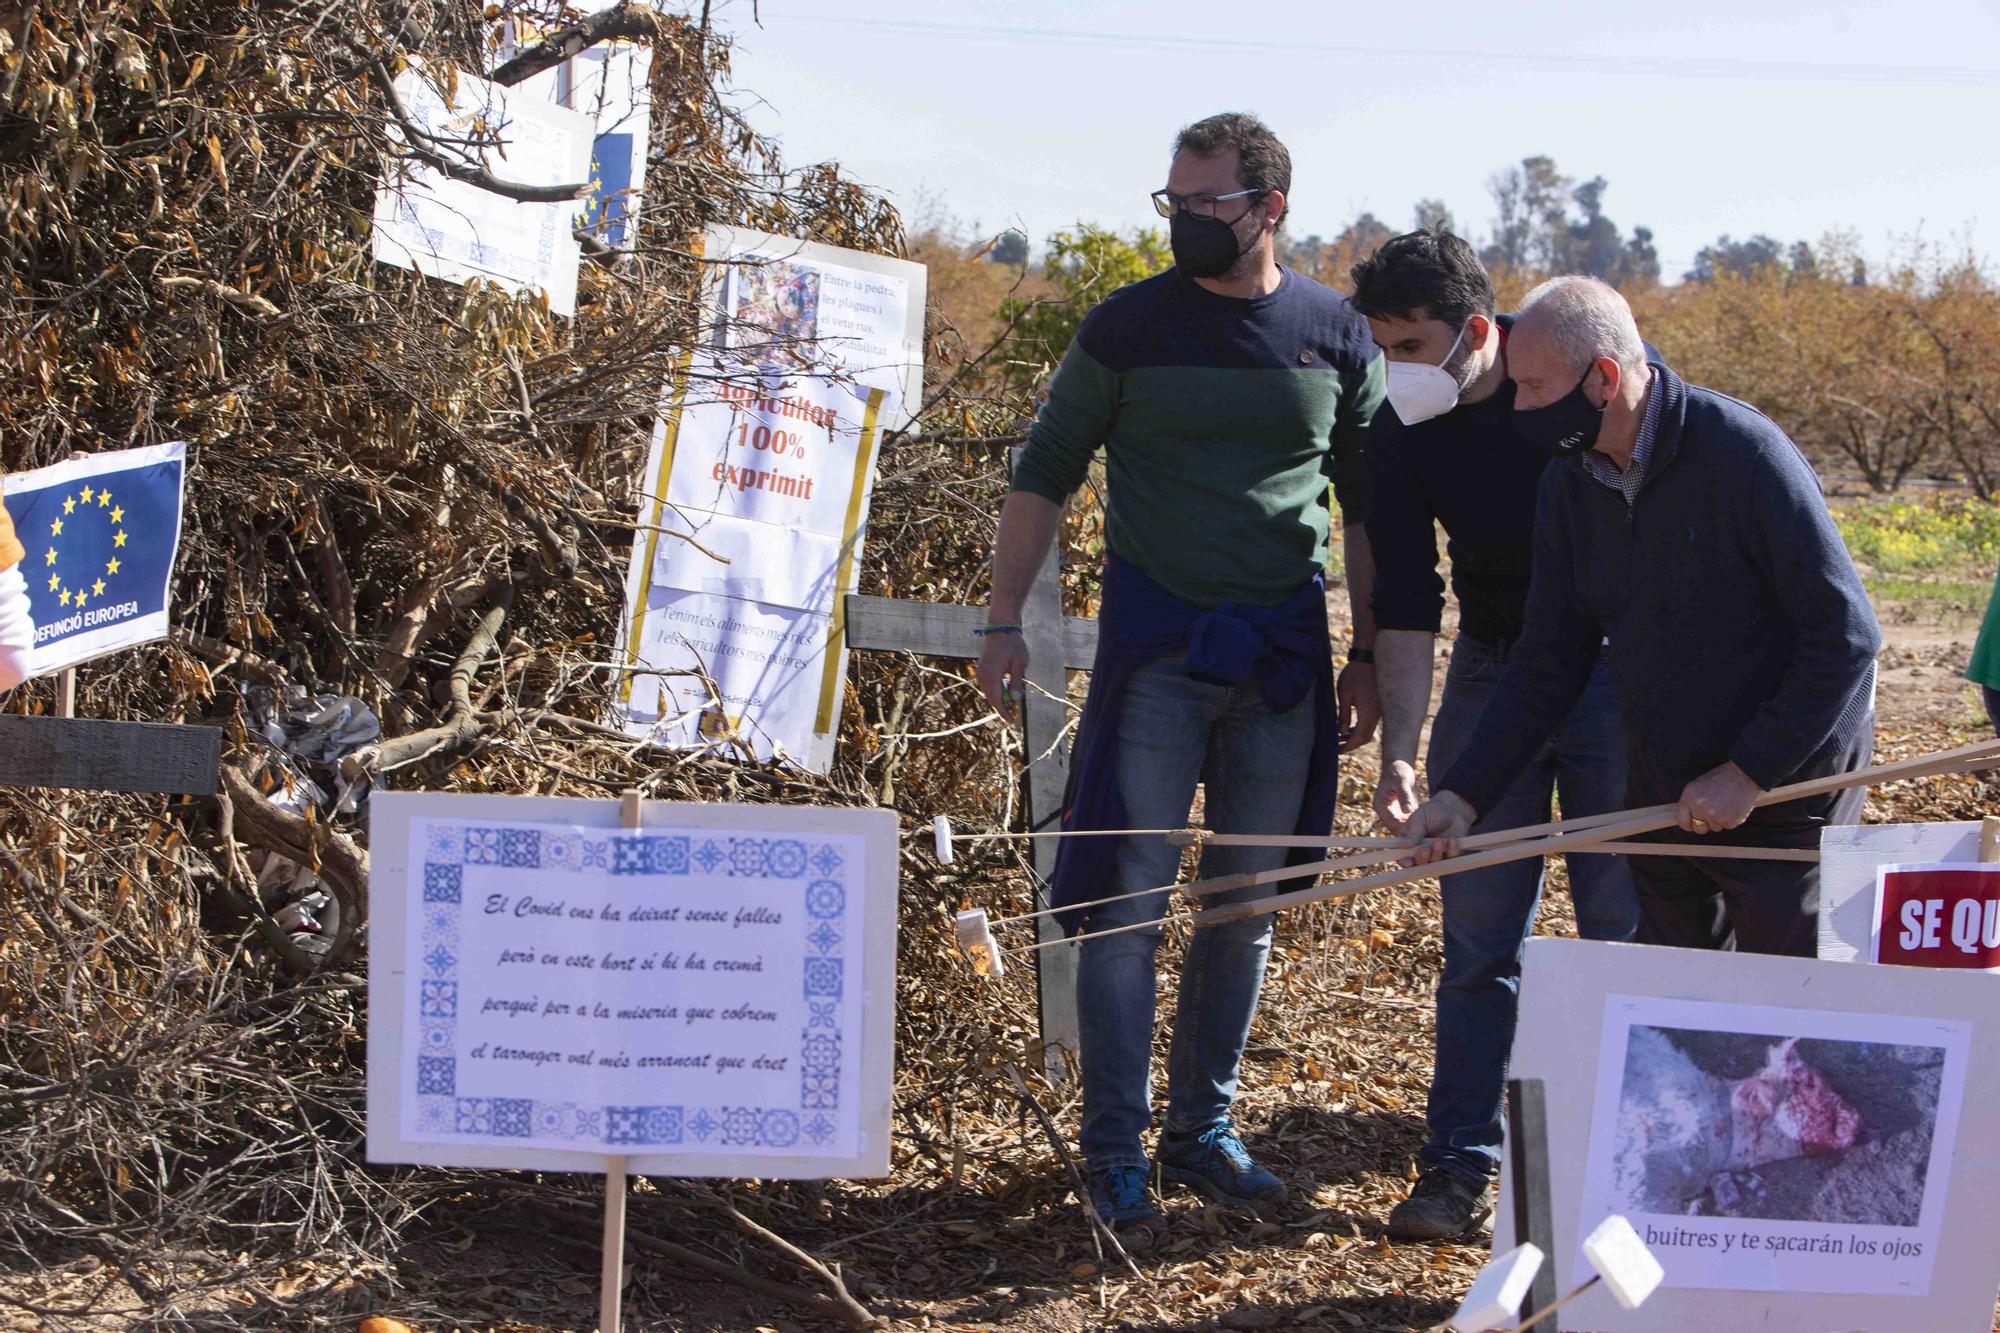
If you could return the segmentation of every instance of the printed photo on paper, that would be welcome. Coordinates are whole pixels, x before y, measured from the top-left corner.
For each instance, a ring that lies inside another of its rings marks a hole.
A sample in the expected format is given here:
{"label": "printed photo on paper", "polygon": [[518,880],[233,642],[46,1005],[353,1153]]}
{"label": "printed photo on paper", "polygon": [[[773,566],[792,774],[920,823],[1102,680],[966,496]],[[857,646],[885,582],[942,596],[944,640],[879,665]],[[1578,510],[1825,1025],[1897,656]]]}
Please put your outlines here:
{"label": "printed photo on paper", "polygon": [[1613,1212],[1628,1216],[1667,1269],[1666,1285],[1723,1289],[1912,1294],[1928,1291],[1965,1078],[1970,1025],[1926,1019],[1614,995],[1607,1000],[1580,1233]]}
{"label": "printed photo on paper", "polygon": [[733,298],[730,308],[730,341],[736,348],[749,354],[760,371],[781,374],[811,366],[818,334],[821,276],[818,269],[782,260],[760,260],[739,264],[732,270]]}

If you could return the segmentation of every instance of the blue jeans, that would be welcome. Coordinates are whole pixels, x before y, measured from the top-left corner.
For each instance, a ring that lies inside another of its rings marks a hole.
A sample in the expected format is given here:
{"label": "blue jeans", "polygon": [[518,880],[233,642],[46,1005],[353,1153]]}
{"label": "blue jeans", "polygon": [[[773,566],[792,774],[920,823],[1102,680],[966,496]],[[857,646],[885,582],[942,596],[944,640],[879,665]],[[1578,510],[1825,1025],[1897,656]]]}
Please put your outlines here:
{"label": "blue jeans", "polygon": [[[1198,780],[1204,786],[1206,826],[1221,832],[1294,833],[1313,742],[1313,697],[1280,714],[1269,711],[1253,683],[1231,688],[1191,679],[1179,658],[1161,658],[1137,670],[1125,691],[1118,728],[1118,781],[1130,828],[1174,828],[1186,823]],[[1145,928],[1081,941],[1077,987],[1083,1102],[1081,1149],[1092,1168],[1147,1163],[1142,1137],[1151,1120],[1150,1058],[1156,1011],[1155,958],[1170,894],[1138,892],[1174,883],[1181,850],[1156,836],[1122,839],[1107,894],[1133,894],[1089,909],[1086,931],[1148,922]],[[1194,932],[1183,963],[1168,1069],[1167,1129],[1179,1133],[1197,1132],[1227,1119],[1269,951],[1274,917],[1262,915]],[[1206,876],[1273,869],[1284,864],[1286,848],[1232,847],[1208,848],[1201,867]],[[1269,896],[1277,886],[1263,885],[1205,899],[1210,904]]]}
{"label": "blue jeans", "polygon": [[[1480,1182],[1499,1170],[1504,1082],[1516,1026],[1521,950],[1531,930],[1543,883],[1543,861],[1536,857],[1442,877],[1444,963],[1437,989],[1435,1066],[1427,1107],[1429,1138],[1419,1157],[1423,1168],[1442,1167]],[[1622,719],[1605,662],[1600,658],[1582,696],[1557,733],[1503,798],[1474,829],[1478,832],[1541,823],[1551,818],[1551,794],[1559,792],[1565,818],[1624,809],[1627,780],[1627,751]],[[1460,636],[1455,642],[1426,760],[1433,783],[1458,759],[1495,691],[1505,659],[1488,645]],[[1625,857],[1592,855],[1568,857],[1568,870],[1579,934],[1588,939],[1630,941],[1638,928],[1638,904]]]}

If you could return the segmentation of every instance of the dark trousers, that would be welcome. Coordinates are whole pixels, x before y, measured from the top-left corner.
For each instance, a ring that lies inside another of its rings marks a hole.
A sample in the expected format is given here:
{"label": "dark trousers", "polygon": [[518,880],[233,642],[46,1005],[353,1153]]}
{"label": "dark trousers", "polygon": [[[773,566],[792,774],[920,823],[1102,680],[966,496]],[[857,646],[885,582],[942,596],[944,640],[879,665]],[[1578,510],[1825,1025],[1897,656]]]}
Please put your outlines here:
{"label": "dark trousers", "polygon": [[[1807,957],[1817,956],[1819,865],[1812,862],[1660,856],[1629,857],[1640,908],[1639,943]],[[1861,823],[1867,788],[1858,787],[1759,810],[1747,824],[1723,834],[1697,835],[1674,829],[1655,835],[1652,840],[1673,843],[1817,849],[1823,827]],[[1828,773],[1853,771],[1871,762],[1873,718],[1851,745],[1823,768]],[[1678,800],[1678,790],[1664,795],[1665,786],[1642,782],[1643,761],[1634,749],[1634,787],[1651,786],[1652,790],[1634,805]]]}

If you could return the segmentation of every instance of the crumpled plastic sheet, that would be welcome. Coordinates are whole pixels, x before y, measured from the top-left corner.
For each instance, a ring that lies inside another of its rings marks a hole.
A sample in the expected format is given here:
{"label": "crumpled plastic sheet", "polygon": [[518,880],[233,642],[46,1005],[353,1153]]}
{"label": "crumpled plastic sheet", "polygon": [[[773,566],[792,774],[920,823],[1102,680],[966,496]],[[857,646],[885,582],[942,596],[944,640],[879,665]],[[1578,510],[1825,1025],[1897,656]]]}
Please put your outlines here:
{"label": "crumpled plastic sheet", "polygon": [[[310,695],[300,686],[281,692],[253,685],[246,693],[251,723],[272,749],[266,763],[284,768],[289,780],[278,785],[268,797],[277,807],[302,815],[310,804],[323,821],[361,813],[372,784],[366,776],[351,782],[340,772],[343,758],[379,740],[382,727],[376,713],[356,697],[327,694]],[[328,928],[321,918],[335,902],[314,872],[290,859],[266,851],[254,865],[261,904],[293,936],[320,937]]]}

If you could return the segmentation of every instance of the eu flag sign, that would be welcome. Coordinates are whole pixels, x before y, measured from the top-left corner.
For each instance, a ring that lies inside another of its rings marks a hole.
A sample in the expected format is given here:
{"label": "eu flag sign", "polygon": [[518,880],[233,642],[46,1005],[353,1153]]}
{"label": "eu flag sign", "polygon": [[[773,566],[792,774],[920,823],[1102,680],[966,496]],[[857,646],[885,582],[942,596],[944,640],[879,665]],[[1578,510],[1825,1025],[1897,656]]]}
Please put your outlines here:
{"label": "eu flag sign", "polygon": [[186,445],[177,442],[91,455],[5,478],[5,501],[26,554],[23,564],[36,630],[34,675],[46,674],[116,650],[164,637],[168,631],[169,587],[180,535]]}

